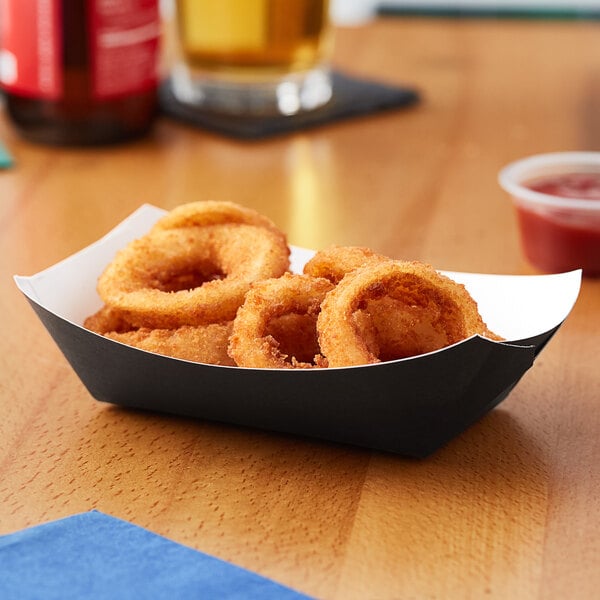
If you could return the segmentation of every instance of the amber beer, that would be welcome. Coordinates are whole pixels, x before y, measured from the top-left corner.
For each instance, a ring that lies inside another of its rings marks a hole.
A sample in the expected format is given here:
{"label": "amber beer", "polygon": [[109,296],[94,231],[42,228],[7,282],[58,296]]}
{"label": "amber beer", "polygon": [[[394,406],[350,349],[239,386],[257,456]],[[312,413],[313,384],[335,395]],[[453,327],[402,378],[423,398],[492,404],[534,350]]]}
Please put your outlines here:
{"label": "amber beer", "polygon": [[[326,64],[332,45],[328,0],[177,0],[176,13],[180,59],[187,69],[191,84],[212,86],[208,94],[214,92],[214,86],[227,86],[230,95],[244,92],[244,86],[254,86],[254,93],[258,94],[256,87],[266,86],[278,80],[296,76],[299,87],[310,85],[301,79],[306,74],[328,75]],[[268,94],[266,87],[259,93]],[[200,96],[206,92],[205,88],[200,91]]]}

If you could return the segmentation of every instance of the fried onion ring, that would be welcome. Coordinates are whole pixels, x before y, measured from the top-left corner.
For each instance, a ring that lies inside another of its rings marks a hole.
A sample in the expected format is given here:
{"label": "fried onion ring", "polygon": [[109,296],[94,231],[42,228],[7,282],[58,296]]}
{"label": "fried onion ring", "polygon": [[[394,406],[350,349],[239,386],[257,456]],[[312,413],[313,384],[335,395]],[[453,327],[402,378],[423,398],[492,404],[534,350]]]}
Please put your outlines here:
{"label": "fried onion ring", "polygon": [[269,219],[254,211],[231,202],[201,202],[183,204],[161,218],[147,234],[123,248],[100,276],[97,289],[105,305],[85,320],[84,327],[109,338],[147,351],[201,363],[258,368],[285,369],[339,367],[375,363],[409,357],[437,350],[476,334],[498,341],[502,340],[486,327],[467,289],[422,263],[397,261],[360,246],[332,246],[316,253],[306,264],[302,276],[289,274],[290,252],[285,235]]}
{"label": "fried onion ring", "polygon": [[279,278],[266,280],[253,284],[235,318],[229,346],[229,353],[239,366],[258,368],[304,368],[325,367],[326,363],[318,351],[316,323],[321,304],[326,294],[333,289],[333,285],[326,279],[287,273]]}
{"label": "fried onion ring", "polygon": [[153,227],[154,231],[160,230],[193,227],[204,227],[212,225],[234,224],[232,223],[251,225],[267,229],[276,234],[284,237],[283,233],[269,218],[249,208],[231,202],[221,201],[198,201],[179,205],[157,221]]}
{"label": "fried onion ring", "polygon": [[158,329],[142,328],[136,329],[116,310],[111,307],[103,306],[100,310],[84,320],[84,328],[119,342],[155,353],[196,362],[211,364],[234,366],[234,361],[229,356],[227,352],[228,343],[232,328],[232,322],[199,326],[183,326],[176,329]]}
{"label": "fried onion ring", "polygon": [[363,266],[375,264],[384,260],[389,260],[389,258],[376,253],[371,248],[355,246],[330,246],[330,247],[319,251],[305,264],[303,272],[311,276],[325,278],[335,284],[339,283],[346,274]]}
{"label": "fried onion ring", "polygon": [[498,339],[487,327],[478,312],[477,304],[463,286],[440,274],[427,264],[389,260],[363,267],[348,274],[325,298],[317,322],[320,348],[330,367],[337,367],[376,363],[431,352],[477,334],[493,339]]}
{"label": "fried onion ring", "polygon": [[115,309],[134,327],[175,329],[183,325],[202,325],[233,320],[252,282],[281,275],[289,269],[289,249],[283,236],[268,229],[245,224],[229,223],[202,227],[184,227],[173,229],[156,230],[133,242],[119,252],[100,277],[98,283],[98,292],[104,303]]}
{"label": "fried onion ring", "polygon": [[176,329],[156,329],[142,328],[134,331],[124,332],[108,332],[103,335],[108,338],[148,351],[163,355],[206,364],[234,366],[234,362],[229,356],[227,350],[232,327],[232,322],[220,324],[211,324],[203,326],[183,326]]}
{"label": "fried onion ring", "polygon": [[121,333],[131,331],[134,327],[127,320],[122,313],[111,307],[105,305],[95,313],[84,320],[83,326],[89,330],[102,335],[109,332],[116,332]]}

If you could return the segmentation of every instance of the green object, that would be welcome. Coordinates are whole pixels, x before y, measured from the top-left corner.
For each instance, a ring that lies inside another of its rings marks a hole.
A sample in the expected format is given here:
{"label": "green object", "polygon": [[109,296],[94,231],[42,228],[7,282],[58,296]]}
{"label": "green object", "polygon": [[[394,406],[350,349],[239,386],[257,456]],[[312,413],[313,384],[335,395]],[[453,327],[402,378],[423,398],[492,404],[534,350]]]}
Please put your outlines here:
{"label": "green object", "polygon": [[6,148],[5,148],[0,141],[0,168],[4,169],[5,168],[10,168],[14,163],[13,158]]}
{"label": "green object", "polygon": [[440,5],[424,3],[418,6],[404,6],[391,2],[379,2],[377,13],[382,16],[420,16],[466,18],[487,18],[571,20],[580,19],[595,20],[600,19],[600,9],[564,6],[542,6],[538,7],[534,5],[518,6],[502,6],[497,4],[490,6],[474,6]]}

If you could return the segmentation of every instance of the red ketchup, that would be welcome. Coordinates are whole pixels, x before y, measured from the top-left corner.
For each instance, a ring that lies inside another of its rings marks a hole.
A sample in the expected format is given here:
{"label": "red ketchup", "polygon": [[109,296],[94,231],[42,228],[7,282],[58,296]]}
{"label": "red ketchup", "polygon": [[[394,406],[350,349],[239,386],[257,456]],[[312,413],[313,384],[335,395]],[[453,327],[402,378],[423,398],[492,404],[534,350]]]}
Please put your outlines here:
{"label": "red ketchup", "polygon": [[[600,211],[576,208],[543,206],[538,211],[527,205],[517,205],[517,212],[522,234],[522,241],[525,253],[532,263],[546,271],[559,272],[582,268],[586,276],[600,276]],[[595,204],[600,200],[600,173],[573,173],[555,175],[524,182],[524,186],[534,191],[566,199],[583,199]]]}

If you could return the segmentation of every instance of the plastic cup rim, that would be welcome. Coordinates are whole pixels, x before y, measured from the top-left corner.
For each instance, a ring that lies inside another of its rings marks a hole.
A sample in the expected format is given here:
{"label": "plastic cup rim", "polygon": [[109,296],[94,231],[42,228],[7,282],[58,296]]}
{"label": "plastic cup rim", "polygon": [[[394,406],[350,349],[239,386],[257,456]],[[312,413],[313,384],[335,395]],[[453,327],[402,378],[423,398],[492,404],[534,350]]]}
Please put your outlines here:
{"label": "plastic cup rim", "polygon": [[568,209],[579,209],[593,212],[600,211],[600,200],[571,198],[563,198],[535,191],[523,186],[520,182],[527,178],[525,174],[531,169],[537,167],[554,165],[567,167],[572,165],[573,169],[584,169],[591,166],[596,167],[600,174],[600,152],[554,152],[534,155],[511,162],[499,172],[498,181],[501,187],[517,202],[521,200],[532,204],[541,205],[551,208]]}

